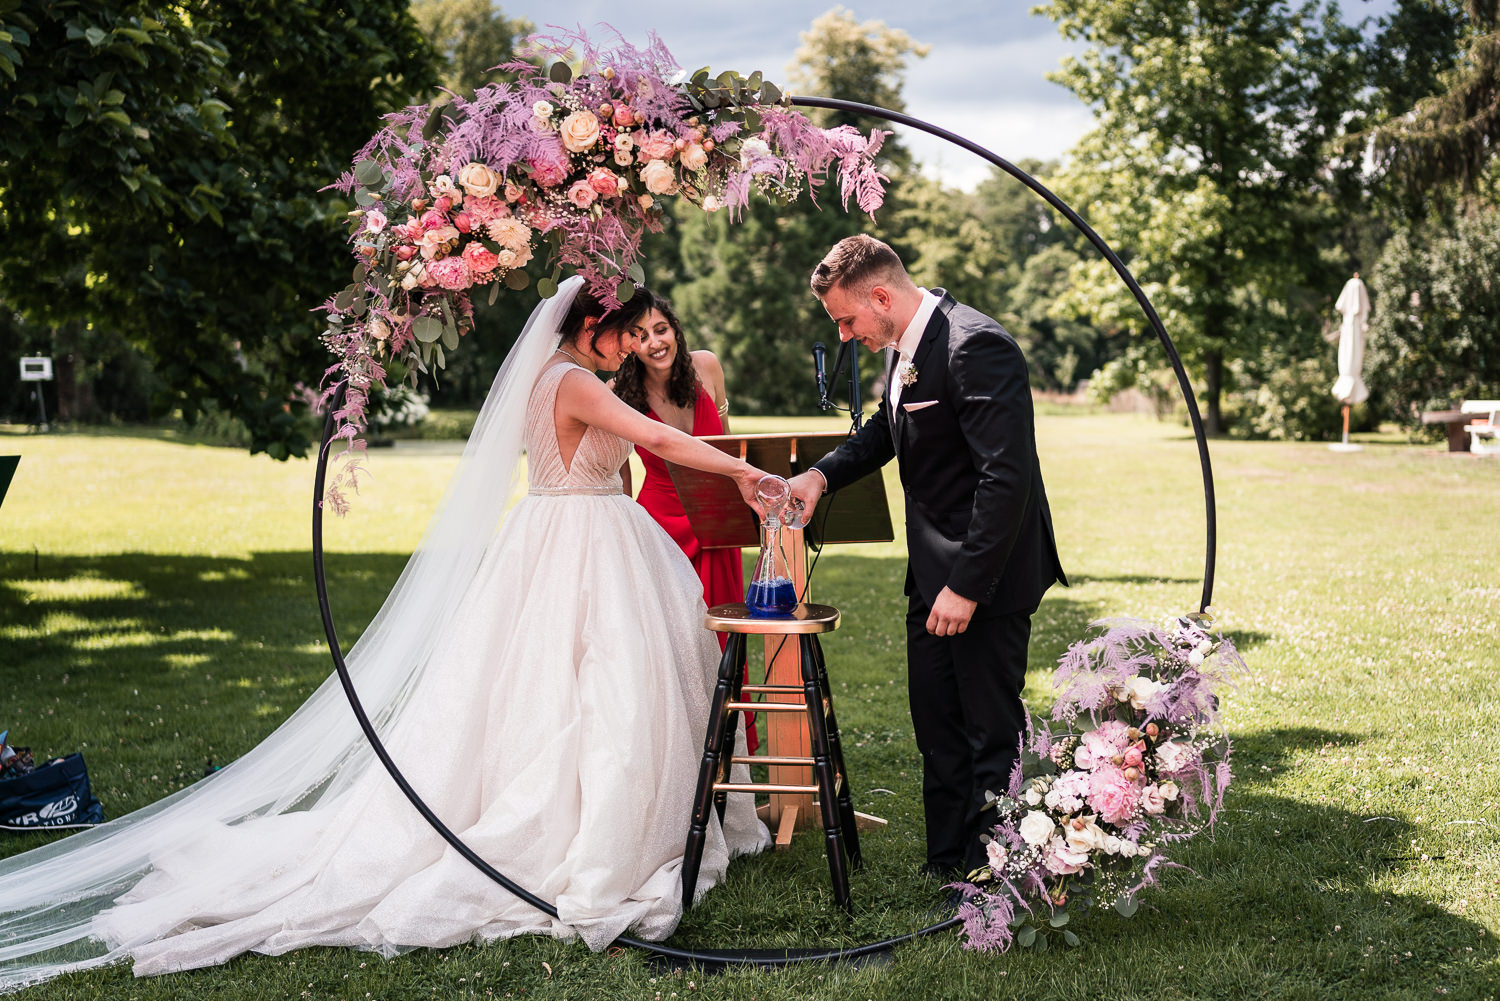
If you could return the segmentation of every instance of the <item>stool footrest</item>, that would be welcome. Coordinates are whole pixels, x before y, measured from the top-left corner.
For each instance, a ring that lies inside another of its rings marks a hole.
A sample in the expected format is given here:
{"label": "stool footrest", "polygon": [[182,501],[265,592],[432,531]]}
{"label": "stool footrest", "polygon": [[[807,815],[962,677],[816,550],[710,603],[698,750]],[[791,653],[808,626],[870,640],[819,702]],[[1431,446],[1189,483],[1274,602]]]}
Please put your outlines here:
{"label": "stool footrest", "polygon": [[809,766],[815,764],[815,759],[811,757],[771,756],[751,756],[732,756],[731,762],[735,764],[779,766],[794,766],[798,765]]}
{"label": "stool footrest", "polygon": [[815,784],[809,785],[786,784],[748,783],[727,783],[715,782],[712,787],[715,792],[766,793],[801,794],[812,794],[820,791],[819,786]]}
{"label": "stool footrest", "polygon": [[743,684],[740,690],[744,693],[761,693],[795,695],[802,696],[806,687],[798,685],[759,685]]}
{"label": "stool footrest", "polygon": [[730,701],[725,704],[726,711],[765,712],[788,712],[792,711],[804,713],[808,710],[804,702],[790,703],[751,702]]}

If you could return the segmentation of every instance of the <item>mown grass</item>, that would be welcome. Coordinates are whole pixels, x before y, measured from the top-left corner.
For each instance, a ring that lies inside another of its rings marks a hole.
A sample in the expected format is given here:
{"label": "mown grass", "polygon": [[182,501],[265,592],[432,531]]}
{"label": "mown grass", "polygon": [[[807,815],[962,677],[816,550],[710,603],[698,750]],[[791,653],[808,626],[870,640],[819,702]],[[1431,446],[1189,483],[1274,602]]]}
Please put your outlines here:
{"label": "mown grass", "polygon": [[[1500,990],[1500,845],[1500,695],[1500,464],[1370,435],[1363,453],[1337,454],[1320,445],[1215,442],[1219,543],[1214,603],[1252,668],[1227,703],[1237,776],[1215,836],[1191,842],[1134,919],[1097,914],[1075,923],[1083,948],[992,957],[966,952],[949,932],[899,948],[883,963],[705,974],[662,968],[633,953],[592,954],[580,946],[533,939],[384,959],[341,949],[239,959],[214,970],[135,981],[125,967],[64,978],[23,993],[22,998],[691,998],[1318,998],[1494,998]],[[149,436],[27,436],[0,430],[0,452],[24,456],[0,515],[0,725],[40,751],[84,750],[99,794],[112,817],[150,801],[245,751],[287,715],[329,670],[312,589],[309,538],[310,466]],[[927,924],[940,892],[913,872],[922,855],[919,769],[905,703],[899,544],[830,547],[815,568],[814,597],[842,608],[846,624],[825,642],[858,807],[890,821],[866,837],[852,920],[835,912],[817,839],[799,836],[792,851],[746,860],[685,919],[673,943],[709,947],[852,943],[907,932]],[[1075,586],[1052,591],[1035,619],[1028,697],[1044,710],[1051,664],[1094,618],[1121,615],[1156,617],[1197,607],[1204,560],[1203,498],[1194,443],[1182,428],[1131,416],[1046,411],[1037,429],[1063,560]],[[328,524],[330,589],[346,646],[373,613],[415,542],[455,460],[450,446],[422,444],[372,452],[373,478],[349,517]],[[831,422],[738,419],[736,431],[838,426]],[[41,837],[0,839],[0,855],[31,848]]]}

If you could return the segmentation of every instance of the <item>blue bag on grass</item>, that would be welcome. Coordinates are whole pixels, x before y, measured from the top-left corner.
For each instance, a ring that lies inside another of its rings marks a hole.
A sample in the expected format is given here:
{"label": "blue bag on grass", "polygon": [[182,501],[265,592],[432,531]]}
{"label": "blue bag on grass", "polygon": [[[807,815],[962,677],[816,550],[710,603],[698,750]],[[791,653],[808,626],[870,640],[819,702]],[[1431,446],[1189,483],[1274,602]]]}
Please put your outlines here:
{"label": "blue bag on grass", "polygon": [[97,824],[105,821],[102,806],[92,794],[82,753],[74,753],[63,758],[37,767],[28,774],[0,780],[0,828],[15,829],[38,829]]}

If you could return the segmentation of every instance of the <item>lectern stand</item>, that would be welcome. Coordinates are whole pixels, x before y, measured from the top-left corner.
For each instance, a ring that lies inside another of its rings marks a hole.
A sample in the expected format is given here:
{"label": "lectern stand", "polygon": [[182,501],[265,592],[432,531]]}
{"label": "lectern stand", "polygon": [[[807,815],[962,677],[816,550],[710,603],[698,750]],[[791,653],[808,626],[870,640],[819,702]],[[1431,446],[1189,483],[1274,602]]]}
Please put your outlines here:
{"label": "lectern stand", "polygon": [[[888,542],[894,538],[882,476],[878,471],[839,491],[836,496],[824,495],[805,528],[785,530],[786,553],[800,602],[812,600],[807,591],[807,546],[835,543]],[[753,512],[747,507],[731,479],[668,462],[668,469],[696,535],[704,548],[740,548],[759,550],[759,529]],[[806,470],[848,438],[841,431],[804,434],[762,434],[710,436],[700,439],[769,473],[790,477]],[[806,758],[812,754],[811,737],[804,713],[770,712],[763,714],[768,758]],[[772,793],[762,816],[775,835],[778,848],[788,845],[793,832],[819,822],[810,793]],[[796,686],[802,683],[801,645],[785,642],[785,636],[769,635],[765,639],[766,682],[771,686]],[[811,769],[805,765],[769,765],[770,784],[778,786],[811,786]],[[885,821],[865,814],[856,814],[862,826],[881,826]],[[766,694],[766,701],[786,702],[792,697]]]}

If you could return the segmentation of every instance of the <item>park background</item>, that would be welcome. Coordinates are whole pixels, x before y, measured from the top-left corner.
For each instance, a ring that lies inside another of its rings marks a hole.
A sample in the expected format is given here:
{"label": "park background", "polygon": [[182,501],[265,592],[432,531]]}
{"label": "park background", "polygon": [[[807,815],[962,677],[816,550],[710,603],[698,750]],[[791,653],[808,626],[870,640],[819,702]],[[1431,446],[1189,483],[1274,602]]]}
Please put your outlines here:
{"label": "park background", "polygon": [[[1057,73],[1090,127],[1057,156],[1022,163],[1073,204],[1128,261],[1181,348],[1213,437],[1221,520],[1216,605],[1252,667],[1228,707],[1238,769],[1226,819],[1133,919],[1091,917],[1083,949],[977,957],[943,935],[898,952],[890,966],[702,977],[538,940],[382,960],[338,951],[238,960],[217,971],[134,983],[123,969],[60,980],[31,997],[689,996],[763,997],[1495,997],[1500,919],[1494,680],[1500,463],[1442,451],[1420,414],[1500,393],[1500,248],[1493,151],[1500,128],[1500,48],[1494,4],[1409,0],[1378,4],[1060,0],[1042,8],[1072,57]],[[111,816],[147,803],[245,751],[281,721],[329,670],[311,592],[308,461],[318,425],[309,405],[327,361],[314,308],[348,280],[340,199],[323,191],[388,110],[484,82],[530,27],[522,14],[472,1],[184,4],[4,1],[0,13],[0,420],[0,450],[23,458],[0,515],[0,721],[38,749],[84,751]],[[1051,664],[1099,616],[1160,616],[1195,608],[1203,574],[1203,508],[1194,447],[1161,351],[1115,278],[1050,210],[1005,176],[960,177],[922,162],[905,139],[887,148],[891,191],[875,222],[807,205],[753,205],[737,225],[683,204],[645,250],[648,280],[673,298],[694,341],[724,358],[737,431],[840,427],[814,415],[809,346],[833,333],[804,287],[808,269],[839,236],[867,230],[895,244],[921,284],[940,285],[1001,319],[1025,348],[1038,398],[1038,443],[1073,589],[1054,591],[1038,614],[1028,697],[1044,712]],[[853,925],[835,922],[816,845],[746,863],[682,927],[682,942],[701,945],[851,942],[918,928],[934,894],[908,872],[921,853],[916,760],[902,686],[899,542],[829,551],[814,575],[815,597],[842,607],[850,625],[828,641],[853,773],[891,829],[872,843]],[[534,298],[520,292],[479,311],[477,330],[438,378],[392,394],[365,492],[329,535],[334,607],[347,648],[384,596],[432,509],[473,412]],[[922,18],[869,21],[857,9],[811,12],[788,66],[756,65],[788,90],[902,109],[911,66],[942,65],[955,93],[1006,104],[989,66],[961,66],[922,36]],[[1359,454],[1336,453],[1332,300],[1355,270],[1370,284],[1373,310],[1364,372],[1373,396],[1353,414]],[[16,378],[16,357],[53,356],[49,435],[28,433],[36,404]],[[31,835],[0,841],[6,855],[40,842]]]}

